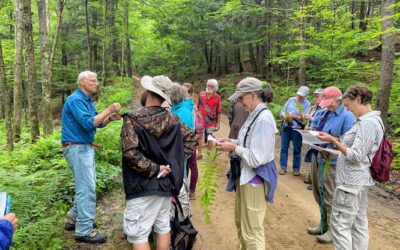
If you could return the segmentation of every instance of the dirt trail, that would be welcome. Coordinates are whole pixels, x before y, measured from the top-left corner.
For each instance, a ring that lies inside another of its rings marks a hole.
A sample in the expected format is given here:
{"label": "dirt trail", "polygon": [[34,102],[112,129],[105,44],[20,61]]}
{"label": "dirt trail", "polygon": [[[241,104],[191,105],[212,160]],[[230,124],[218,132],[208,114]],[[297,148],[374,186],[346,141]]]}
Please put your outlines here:
{"label": "dirt trail", "polygon": [[[317,225],[319,221],[319,209],[313,198],[312,193],[303,182],[303,178],[308,172],[308,167],[302,167],[302,177],[294,177],[290,171],[284,176],[279,176],[278,187],[275,196],[275,203],[268,205],[264,223],[266,239],[266,245],[268,249],[333,249],[332,245],[324,245],[318,244],[313,236],[307,234],[306,227]],[[234,222],[234,193],[229,193],[224,190],[227,181],[224,174],[228,167],[228,160],[226,156],[219,156],[218,165],[221,175],[218,192],[214,206],[211,225],[205,225],[201,214],[202,210],[197,201],[192,202],[193,214],[192,221],[201,233],[195,249],[217,249],[221,250],[238,249],[239,243],[236,234],[236,230]],[[399,249],[400,241],[400,202],[396,200],[388,200],[380,197],[372,190],[369,196],[369,205],[368,212],[370,235],[370,249]],[[224,137],[228,136],[229,128],[225,117],[221,129],[215,135]],[[279,158],[280,139],[278,136],[276,146],[276,161],[278,164]],[[292,160],[289,159],[289,166]]]}
{"label": "dirt trail", "polygon": [[[266,245],[268,249],[333,249],[332,245],[322,245],[317,243],[314,237],[306,233],[306,227],[317,225],[319,221],[319,211],[311,192],[302,181],[308,170],[307,166],[302,168],[302,177],[294,177],[290,170],[286,176],[279,176],[278,187],[275,196],[275,204],[268,204],[264,223],[266,238]],[[220,156],[217,161],[220,177],[219,185],[215,203],[213,206],[212,221],[211,225],[206,225],[202,214],[202,210],[197,200],[192,201],[192,222],[199,232],[198,240],[195,245],[195,250],[235,250],[239,247],[234,220],[234,193],[225,192],[226,179],[225,174],[229,164],[226,154]],[[400,243],[400,201],[381,197],[381,191],[370,191],[368,212],[370,235],[370,249],[399,249]],[[64,249],[130,249],[122,231],[122,222],[124,206],[124,192],[122,186],[103,196],[98,204],[97,219],[100,224],[100,230],[106,233],[109,238],[107,244],[96,246],[90,246],[86,244],[72,243]],[[215,134],[219,137],[227,137],[229,130],[227,119],[223,117],[221,129]],[[277,137],[276,160],[279,161],[279,137]],[[72,234],[65,234],[73,242]]]}

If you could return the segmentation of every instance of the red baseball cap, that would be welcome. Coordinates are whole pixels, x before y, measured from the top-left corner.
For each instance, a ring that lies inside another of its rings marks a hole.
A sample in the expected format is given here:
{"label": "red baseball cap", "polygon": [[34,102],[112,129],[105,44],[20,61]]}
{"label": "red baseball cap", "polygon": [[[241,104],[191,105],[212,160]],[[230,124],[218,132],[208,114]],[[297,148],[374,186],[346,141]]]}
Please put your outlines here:
{"label": "red baseball cap", "polygon": [[342,96],[342,93],[340,89],[336,87],[332,86],[333,87],[328,87],[323,90],[322,94],[323,96],[321,101],[319,105],[320,107],[324,108],[329,106],[333,103],[335,99]]}

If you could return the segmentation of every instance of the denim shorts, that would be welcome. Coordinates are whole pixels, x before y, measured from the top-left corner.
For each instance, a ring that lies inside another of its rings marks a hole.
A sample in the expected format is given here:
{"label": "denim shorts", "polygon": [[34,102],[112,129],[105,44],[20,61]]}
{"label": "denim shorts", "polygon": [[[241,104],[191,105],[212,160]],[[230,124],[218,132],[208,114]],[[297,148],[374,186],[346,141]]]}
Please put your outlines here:
{"label": "denim shorts", "polygon": [[124,216],[123,228],[124,232],[127,237],[128,242],[136,244],[144,243],[148,242],[148,238],[151,232],[153,225],[154,227],[154,231],[158,234],[165,234],[170,232],[170,219],[171,197],[151,196],[146,196],[133,199],[127,201]]}

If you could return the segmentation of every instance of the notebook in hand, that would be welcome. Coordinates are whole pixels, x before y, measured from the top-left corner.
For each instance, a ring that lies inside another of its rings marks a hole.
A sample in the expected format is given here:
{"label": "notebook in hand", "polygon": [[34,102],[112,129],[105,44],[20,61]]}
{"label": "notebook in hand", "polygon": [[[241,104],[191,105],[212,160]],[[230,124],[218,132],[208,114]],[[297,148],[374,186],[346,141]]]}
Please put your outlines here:
{"label": "notebook in hand", "polygon": [[8,204],[9,202],[7,198],[7,193],[5,192],[0,192],[0,216],[2,216],[8,213],[9,213],[9,204]]}

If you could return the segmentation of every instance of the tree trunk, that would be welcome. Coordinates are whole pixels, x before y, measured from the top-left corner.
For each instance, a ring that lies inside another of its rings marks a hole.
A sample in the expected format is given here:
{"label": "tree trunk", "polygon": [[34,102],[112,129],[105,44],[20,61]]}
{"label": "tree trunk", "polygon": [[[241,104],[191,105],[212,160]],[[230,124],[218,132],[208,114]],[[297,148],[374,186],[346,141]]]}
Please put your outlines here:
{"label": "tree trunk", "polygon": [[87,53],[88,63],[87,65],[88,69],[92,69],[92,52],[91,54],[92,48],[91,44],[90,31],[89,17],[88,8],[88,0],[84,0],[85,15],[86,33],[87,49]]}
{"label": "tree trunk", "polygon": [[301,13],[299,27],[300,25],[300,51],[301,53],[299,61],[299,85],[306,85],[306,64],[305,51],[306,47],[305,24],[304,12],[305,2],[304,0],[299,0],[300,6],[300,11]]}
{"label": "tree trunk", "polygon": [[107,21],[108,13],[107,1],[105,2],[104,15],[103,33],[102,46],[102,73],[103,81],[105,84],[106,80],[106,69],[107,45],[107,40],[108,25]]}
{"label": "tree trunk", "polygon": [[113,64],[112,67],[112,73],[114,76],[117,71],[118,73],[118,67],[119,61],[117,45],[118,41],[118,35],[116,29],[115,23],[116,9],[116,0],[106,0],[106,7],[108,14],[107,13],[106,18],[108,21],[109,35],[111,39],[110,50],[110,55],[112,59]]}
{"label": "tree trunk", "polygon": [[131,52],[132,54],[131,50],[130,41],[129,37],[126,37],[127,51],[126,50],[127,56],[127,73],[129,77],[132,77],[133,75],[132,57]]}
{"label": "tree trunk", "polygon": [[32,21],[31,0],[25,0],[23,8],[24,10],[24,24],[25,40],[26,62],[25,60],[28,82],[27,86],[28,96],[28,102],[29,120],[31,132],[31,141],[36,142],[40,135],[39,129],[38,106],[38,99],[36,78],[35,63],[34,53],[33,34]]}
{"label": "tree trunk", "polygon": [[236,70],[237,72],[242,73],[243,71],[243,66],[241,60],[241,51],[240,46],[237,42],[237,44],[235,48],[234,54],[235,58],[235,62]]}
{"label": "tree trunk", "polygon": [[265,77],[265,62],[266,46],[263,44],[259,46],[258,64],[258,73],[262,79],[263,78]]}
{"label": "tree trunk", "polygon": [[393,81],[393,69],[395,53],[395,48],[394,44],[395,40],[395,34],[393,30],[393,17],[394,11],[393,7],[395,0],[381,0],[381,6],[382,20],[381,27],[383,35],[382,36],[382,54],[381,63],[380,84],[378,92],[377,101],[377,109],[381,111],[381,116],[386,127],[388,127],[388,109],[391,90],[391,86]]}
{"label": "tree trunk", "polygon": [[14,69],[14,78],[13,101],[13,129],[15,142],[18,142],[20,140],[21,130],[21,126],[23,114],[22,109],[23,111],[22,85],[23,63],[23,34],[24,25],[22,9],[22,5],[19,0],[14,0],[15,8],[15,16],[16,20],[15,29],[15,46]]}
{"label": "tree trunk", "polygon": [[365,30],[366,32],[366,6],[367,6],[365,2],[366,1],[361,1],[360,6],[360,13],[359,18],[360,22],[359,23],[359,29],[364,32]]}
{"label": "tree trunk", "polygon": [[355,3],[356,2],[352,1],[351,8],[351,29],[353,30],[355,27],[355,17],[354,19],[355,11]]}
{"label": "tree trunk", "polygon": [[41,66],[42,92],[42,110],[44,135],[50,135],[52,132],[52,118],[51,95],[51,71],[50,67],[48,43],[49,20],[48,5],[47,0],[38,0],[37,5],[38,5],[39,25],[40,42],[41,58]]}
{"label": "tree trunk", "polygon": [[[95,35],[91,40],[92,40],[91,44],[93,57],[93,69],[96,70],[98,69],[98,63],[99,59],[98,50],[98,40]],[[96,32],[98,25],[98,11],[96,8],[92,13],[92,27]]]}
{"label": "tree trunk", "polygon": [[221,53],[220,46],[216,45],[215,53],[216,57],[215,64],[215,70],[217,76],[221,75]]}
{"label": "tree trunk", "polygon": [[1,99],[0,101],[3,105],[4,118],[5,120],[7,134],[6,132],[7,140],[7,149],[10,151],[14,150],[13,149],[13,138],[12,127],[11,106],[9,92],[7,86],[6,73],[3,58],[1,40],[0,38],[0,85]]}
{"label": "tree trunk", "polygon": [[248,44],[249,57],[252,68],[252,71],[255,73],[257,73],[257,65],[253,49],[253,45],[252,44]]}

